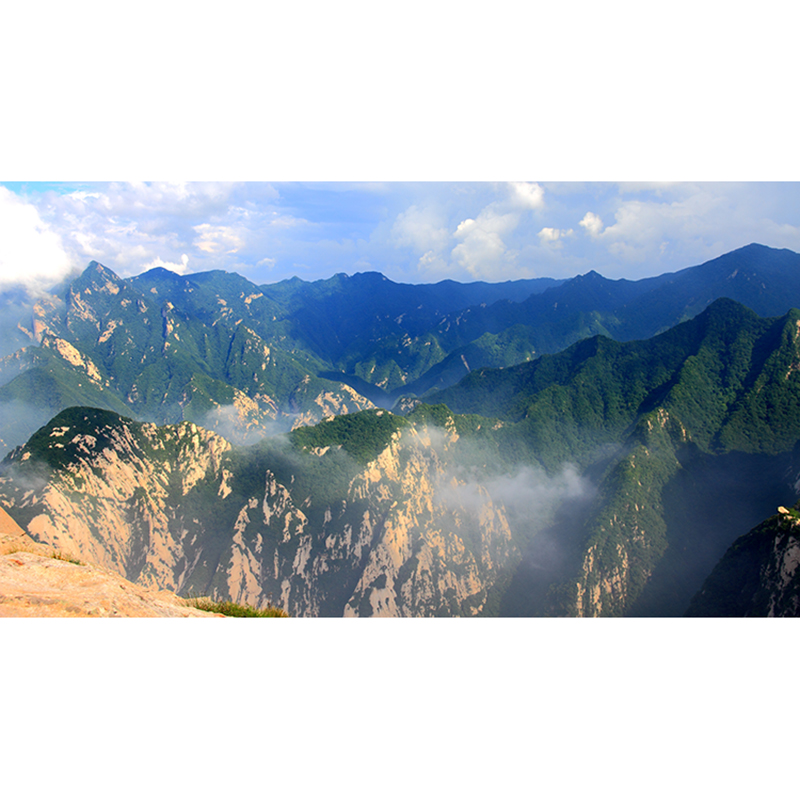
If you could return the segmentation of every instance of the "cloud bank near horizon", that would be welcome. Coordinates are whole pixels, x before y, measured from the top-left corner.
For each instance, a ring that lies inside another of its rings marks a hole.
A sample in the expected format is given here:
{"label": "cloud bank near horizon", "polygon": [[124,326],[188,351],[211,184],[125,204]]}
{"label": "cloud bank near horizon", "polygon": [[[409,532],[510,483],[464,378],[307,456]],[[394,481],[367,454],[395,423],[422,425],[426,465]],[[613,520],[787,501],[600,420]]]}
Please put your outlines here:
{"label": "cloud bank near horizon", "polygon": [[593,269],[610,278],[639,278],[693,266],[751,242],[800,251],[800,184],[794,183],[490,183],[428,183],[318,184],[113,182],[84,184],[0,184],[0,289],[19,283],[43,289],[96,259],[125,278],[159,266],[181,274],[218,269],[237,272],[260,284],[296,276],[312,281],[340,272],[379,271],[396,282],[434,282],[442,279],[499,281],[527,277],[569,277]]}

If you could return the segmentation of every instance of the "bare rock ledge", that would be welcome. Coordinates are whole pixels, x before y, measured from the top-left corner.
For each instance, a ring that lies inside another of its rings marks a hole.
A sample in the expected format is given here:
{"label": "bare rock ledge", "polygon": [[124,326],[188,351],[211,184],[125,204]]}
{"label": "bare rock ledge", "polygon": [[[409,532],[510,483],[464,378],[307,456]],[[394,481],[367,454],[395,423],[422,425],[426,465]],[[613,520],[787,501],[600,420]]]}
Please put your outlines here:
{"label": "bare rock ledge", "polygon": [[141,587],[112,572],[90,564],[74,563],[51,547],[36,543],[0,507],[0,617],[202,617],[221,616],[187,606],[186,601],[171,592]]}

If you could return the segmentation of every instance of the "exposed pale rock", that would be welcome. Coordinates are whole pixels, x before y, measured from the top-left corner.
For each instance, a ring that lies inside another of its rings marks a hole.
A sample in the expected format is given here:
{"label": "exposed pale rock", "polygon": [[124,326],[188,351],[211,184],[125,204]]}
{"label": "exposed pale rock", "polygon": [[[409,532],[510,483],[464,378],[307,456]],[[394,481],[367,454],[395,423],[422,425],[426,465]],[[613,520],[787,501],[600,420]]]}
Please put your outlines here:
{"label": "exposed pale rock", "polygon": [[186,601],[169,592],[138,586],[111,572],[93,565],[76,563],[51,547],[35,542],[0,508],[0,617],[201,617],[218,616],[187,606]]}

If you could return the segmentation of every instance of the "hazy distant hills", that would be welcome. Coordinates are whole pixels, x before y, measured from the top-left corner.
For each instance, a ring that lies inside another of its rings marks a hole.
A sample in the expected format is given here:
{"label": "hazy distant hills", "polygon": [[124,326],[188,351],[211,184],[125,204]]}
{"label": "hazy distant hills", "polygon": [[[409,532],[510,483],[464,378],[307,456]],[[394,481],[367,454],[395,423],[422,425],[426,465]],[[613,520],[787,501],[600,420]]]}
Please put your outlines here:
{"label": "hazy distant hills", "polygon": [[[526,360],[517,356],[527,350],[527,357],[556,352],[579,340],[598,334],[622,341],[648,338],[696,315],[716,299],[726,297],[740,302],[763,316],[777,316],[800,304],[800,255],[787,250],[777,250],[753,244],[699,266],[639,281],[609,280],[592,271],[527,298],[522,303],[499,302],[487,307],[471,308],[442,322],[436,329],[444,348],[452,351],[447,359],[428,374],[432,375],[446,364],[461,368],[461,374],[467,374],[466,365],[456,364],[463,353],[471,370],[486,366],[508,366],[511,362],[501,363],[500,351],[514,346],[516,362]],[[443,388],[453,381],[447,380],[436,384],[430,381],[423,388]]]}
{"label": "hazy distant hills", "polygon": [[513,281],[500,284],[443,282],[431,285],[399,285],[374,272],[307,283],[298,279],[258,287],[240,275],[218,271],[181,277],[160,267],[126,281],[96,262],[52,294],[29,298],[20,292],[4,295],[3,331],[6,356],[0,359],[0,407],[14,412],[0,419],[0,448],[18,444],[54,414],[68,405],[93,405],[161,423],[190,419],[237,438],[277,425],[282,429],[377,405],[392,409],[399,397],[419,397],[452,385],[469,373],[485,367],[506,367],[558,351],[597,333],[617,340],[644,339],[695,315],[719,297],[731,297],[765,316],[779,315],[800,304],[800,255],[753,244],[695,268],[639,281],[610,281],[593,272],[565,281],[542,279]]}
{"label": "hazy distant hills", "polygon": [[[399,286],[374,273],[307,283],[295,280],[260,288],[234,273],[214,272],[183,277],[160,268],[126,281],[94,262],[58,294],[36,298],[14,329],[17,340],[27,335],[29,345],[0,359],[0,405],[12,411],[0,427],[0,436],[7,446],[17,444],[60,409],[73,405],[94,405],[164,423],[190,418],[233,435],[245,435],[277,422],[283,428],[318,420],[325,416],[372,407],[372,402],[346,384],[355,383],[383,398],[375,371],[402,383],[409,370],[416,375],[446,355],[431,341],[411,340],[456,307],[482,298],[523,297],[559,282],[550,279],[463,285],[448,281],[432,286]],[[24,298],[9,296],[7,320],[24,307]],[[345,382],[337,374],[351,369],[354,375]],[[356,378],[358,370],[374,382]]]}

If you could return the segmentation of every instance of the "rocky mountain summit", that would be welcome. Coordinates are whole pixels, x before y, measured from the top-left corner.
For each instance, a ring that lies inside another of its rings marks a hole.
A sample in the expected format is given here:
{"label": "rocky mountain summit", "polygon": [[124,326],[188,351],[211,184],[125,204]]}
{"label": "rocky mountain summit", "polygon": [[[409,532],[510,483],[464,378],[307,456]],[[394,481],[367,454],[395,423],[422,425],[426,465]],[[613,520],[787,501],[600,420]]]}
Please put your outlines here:
{"label": "rocky mountain summit", "polygon": [[185,600],[168,591],[140,586],[124,579],[115,572],[81,562],[50,547],[33,541],[0,507],[0,617],[200,617],[219,616],[188,606]]}

